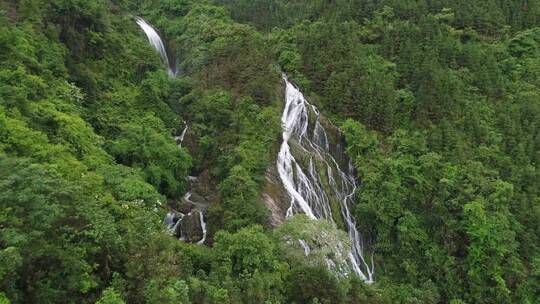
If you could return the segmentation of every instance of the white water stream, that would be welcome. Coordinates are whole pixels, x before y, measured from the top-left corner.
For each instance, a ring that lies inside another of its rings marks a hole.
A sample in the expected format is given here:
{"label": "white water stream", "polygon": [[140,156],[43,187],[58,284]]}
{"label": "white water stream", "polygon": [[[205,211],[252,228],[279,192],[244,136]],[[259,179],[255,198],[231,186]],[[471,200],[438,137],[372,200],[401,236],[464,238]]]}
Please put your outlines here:
{"label": "white water stream", "polygon": [[[307,102],[302,93],[284,77],[286,84],[286,105],[282,116],[283,132],[283,141],[278,155],[277,166],[278,172],[285,189],[291,198],[291,202],[286,214],[288,218],[296,213],[303,213],[312,219],[325,219],[334,223],[330,202],[331,198],[337,198],[340,203],[341,215],[346,225],[352,248],[349,257],[351,270],[367,282],[372,282],[374,273],[372,257],[369,263],[364,257],[363,241],[359,232],[356,227],[356,223],[348,208],[352,204],[357,185],[351,163],[345,172],[331,154],[329,141],[325,130],[319,120],[319,111]],[[167,52],[162,40],[156,30],[142,18],[137,17],[136,22],[146,34],[151,45],[160,55],[168,70],[170,77],[176,77],[176,69],[171,68]],[[163,221],[170,233],[175,233],[186,215],[179,213],[175,217],[175,213],[169,212]],[[308,167],[303,169],[300,163],[295,159],[291,146],[292,141],[295,148],[299,148],[310,157]],[[323,184],[321,172],[315,162],[324,162],[329,185],[332,191],[326,190]],[[203,238],[196,243],[203,244],[206,239],[206,225],[202,211],[198,212]],[[180,148],[188,127],[187,123],[181,134],[175,138]],[[305,254],[309,255],[311,251],[308,244],[303,240],[299,240]],[[316,116],[315,125],[310,127],[310,111]],[[187,192],[184,198],[187,202],[197,204],[190,200],[191,192]],[[330,259],[326,259],[329,268],[335,268],[335,263]],[[185,239],[181,232],[180,239]]]}
{"label": "white water stream", "polygon": [[188,130],[188,126],[186,122],[184,120],[184,128],[180,135],[179,136],[175,136],[175,140],[177,144],[178,147],[181,148],[186,134]]}
{"label": "white water stream", "polygon": [[[277,161],[277,167],[280,178],[291,200],[285,216],[289,217],[297,213],[303,213],[312,219],[324,219],[334,222],[330,203],[331,199],[340,201],[341,217],[345,224],[351,243],[351,252],[349,253],[350,269],[366,282],[374,282],[374,272],[372,256],[369,261],[364,257],[363,241],[356,226],[356,222],[349,209],[354,202],[354,197],[357,187],[354,171],[349,159],[348,168],[342,169],[330,151],[330,146],[326,131],[320,121],[320,114],[316,108],[308,103],[301,92],[283,76],[286,86],[286,102],[282,117],[283,139]],[[311,251],[307,243],[303,240],[298,240],[307,256]],[[302,157],[302,162],[297,161],[294,155],[296,151],[302,153],[296,157]],[[330,268],[334,268],[335,264],[327,258],[327,263]],[[328,185],[325,190],[323,180],[326,180]],[[315,117],[310,124],[310,114]],[[317,164],[324,163],[323,169]],[[309,156],[309,161],[304,160]]]}
{"label": "white water stream", "polygon": [[139,17],[135,17],[135,21],[144,32],[153,48],[159,53],[163,61],[166,65],[168,73],[170,77],[176,77],[176,68],[174,69],[171,67],[165,46],[161,38],[155,29],[143,19]]}

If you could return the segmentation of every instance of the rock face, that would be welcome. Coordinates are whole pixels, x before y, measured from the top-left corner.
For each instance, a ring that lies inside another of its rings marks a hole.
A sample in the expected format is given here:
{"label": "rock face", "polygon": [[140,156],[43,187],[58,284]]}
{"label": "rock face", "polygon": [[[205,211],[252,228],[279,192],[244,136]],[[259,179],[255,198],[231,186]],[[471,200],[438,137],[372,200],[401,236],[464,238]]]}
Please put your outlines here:
{"label": "rock face", "polygon": [[286,211],[290,204],[290,199],[284,188],[280,179],[277,171],[277,167],[275,165],[268,167],[265,177],[265,184],[264,189],[262,193],[262,199],[265,204],[270,212],[270,225],[276,227],[280,225],[285,221],[285,217]]}
{"label": "rock face", "polygon": [[[204,196],[188,191],[181,199],[170,204],[174,208],[166,215],[164,222],[170,234],[183,241],[202,244],[206,241],[207,231],[204,217],[204,213],[210,204]],[[189,177],[190,189],[206,190],[200,184],[198,177]]]}
{"label": "rock face", "polygon": [[181,240],[192,243],[203,243],[206,239],[206,225],[202,211],[194,209],[186,214],[181,213],[177,211],[170,211],[166,216],[164,222],[170,234]]}
{"label": "rock face", "polygon": [[177,210],[182,213],[185,214],[189,213],[194,207],[194,204],[185,200],[183,197],[180,201],[176,202],[175,206],[176,210]]}
{"label": "rock face", "polygon": [[202,227],[201,216],[201,212],[198,210],[194,210],[186,215],[182,220],[180,227],[181,226],[182,235],[181,238],[188,242],[195,243],[201,241],[205,236]]}

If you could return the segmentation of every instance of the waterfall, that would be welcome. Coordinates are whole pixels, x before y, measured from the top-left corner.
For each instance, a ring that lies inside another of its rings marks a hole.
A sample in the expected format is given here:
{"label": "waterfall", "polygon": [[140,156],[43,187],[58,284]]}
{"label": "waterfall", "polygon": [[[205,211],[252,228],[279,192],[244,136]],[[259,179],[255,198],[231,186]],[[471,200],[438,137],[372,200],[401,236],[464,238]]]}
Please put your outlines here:
{"label": "waterfall", "polygon": [[[314,105],[309,104],[300,91],[283,76],[286,86],[286,102],[282,117],[282,133],[283,141],[278,155],[277,164],[278,173],[283,185],[291,200],[285,216],[289,217],[297,213],[303,213],[312,219],[324,219],[335,223],[334,216],[342,216],[351,244],[351,251],[348,255],[350,269],[366,282],[373,282],[374,272],[372,257],[368,263],[364,256],[363,240],[356,226],[356,222],[349,209],[354,202],[354,197],[357,187],[354,170],[350,160],[343,152],[342,158],[347,158],[347,168],[343,168],[332,154],[327,133],[320,119],[320,114]],[[331,202],[338,202],[341,214],[337,215],[332,214]],[[298,240],[307,256],[310,252],[310,248],[304,240]],[[336,266],[332,260],[326,259],[328,266],[334,270]]]}
{"label": "waterfall", "polygon": [[168,233],[172,235],[178,233],[182,220],[185,216],[183,213],[169,211],[171,212],[168,212],[164,219],[163,223],[167,228]]}
{"label": "waterfall", "polygon": [[169,60],[166,49],[162,40],[156,30],[149,24],[143,19],[137,16],[135,19],[140,28],[144,31],[149,41],[152,46],[160,55],[164,63],[166,64],[169,76],[172,77],[176,77],[177,69],[172,67]]}
{"label": "waterfall", "polygon": [[303,240],[299,240],[299,243],[304,250],[304,253],[307,257],[310,254],[311,250],[308,244]]}
{"label": "waterfall", "polygon": [[[203,211],[206,207],[202,204],[191,200],[192,192],[188,191],[183,197],[184,202],[186,202],[191,205],[189,212],[185,214],[174,210],[167,213],[163,221],[163,223],[166,227],[169,234],[178,238],[179,240],[194,243],[201,245],[206,241],[207,235],[207,229]],[[187,229],[185,228],[194,225],[199,228],[200,226],[200,238],[197,238],[199,234],[193,234],[193,229]],[[188,176],[188,180],[195,181],[196,177]]]}
{"label": "waterfall", "polygon": [[163,223],[167,228],[168,232],[172,234],[174,231],[173,229],[175,225],[175,214],[172,212],[168,212],[164,219]]}
{"label": "waterfall", "polygon": [[188,131],[188,125],[186,121],[183,121],[184,127],[184,128],[180,135],[179,136],[175,136],[175,140],[177,144],[178,147],[181,148],[187,131]]}
{"label": "waterfall", "polygon": [[[200,225],[202,238],[196,242],[203,245],[206,240],[207,234],[206,223],[204,219],[203,211],[204,207],[199,203],[194,202],[190,199],[192,194],[190,190],[183,196],[183,200],[197,207],[186,215],[179,212],[169,212],[165,217],[163,222],[166,227],[169,234],[178,236],[180,240],[186,240],[187,238],[185,233],[182,229],[182,224],[184,220],[188,220],[193,215],[193,211],[198,212],[198,220]],[[156,30],[142,18],[136,16],[136,22],[145,33],[151,45],[160,55],[167,67],[169,76],[172,77],[176,77],[178,60],[173,70],[170,64],[166,49],[162,40]],[[183,120],[184,128],[180,135],[174,137],[179,148],[181,148],[184,138],[188,130],[188,125],[186,121]],[[188,177],[189,182],[194,182],[197,178],[189,176]]]}
{"label": "waterfall", "polygon": [[203,236],[201,240],[196,243],[198,244],[204,244],[204,243],[206,239],[207,233],[206,224],[204,220],[204,217],[202,212],[199,212],[199,220],[201,225],[201,229],[203,234]]}

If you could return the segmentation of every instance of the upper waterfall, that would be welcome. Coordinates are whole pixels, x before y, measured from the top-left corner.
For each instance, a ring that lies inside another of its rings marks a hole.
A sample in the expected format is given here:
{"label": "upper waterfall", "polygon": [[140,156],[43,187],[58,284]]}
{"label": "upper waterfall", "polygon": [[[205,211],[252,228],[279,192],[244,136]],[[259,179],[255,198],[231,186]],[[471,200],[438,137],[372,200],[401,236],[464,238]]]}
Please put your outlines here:
{"label": "upper waterfall", "polygon": [[176,77],[177,69],[172,67],[170,63],[166,49],[163,42],[161,38],[155,29],[143,19],[139,17],[136,17],[136,22],[145,33],[149,41],[152,46],[160,55],[164,63],[166,64],[169,76],[172,77]]}
{"label": "upper waterfall", "polygon": [[[296,213],[303,213],[312,219],[324,219],[334,223],[339,220],[347,231],[351,244],[351,251],[348,255],[349,259],[349,268],[366,282],[372,282],[374,278],[374,271],[372,258],[366,259],[364,255],[363,241],[357,228],[355,220],[349,209],[353,203],[357,185],[353,167],[350,160],[344,153],[339,153],[339,159],[331,145],[319,112],[315,106],[309,104],[301,92],[283,76],[286,86],[286,102],[282,117],[283,139],[277,161],[277,170],[284,187],[291,200],[285,216],[289,217]],[[299,240],[307,255],[310,251],[306,242]],[[330,259],[326,261],[330,268],[335,266]]]}
{"label": "upper waterfall", "polygon": [[[191,201],[192,192],[188,191],[181,200],[184,208],[187,212],[183,213],[172,209],[165,217],[163,222],[170,234],[175,236],[182,240],[193,243],[204,244],[207,238],[207,231],[204,213],[207,206],[205,203]],[[161,38],[155,29],[142,18],[136,16],[136,22],[145,33],[151,45],[160,55],[167,68],[170,77],[176,77],[177,71],[176,65],[171,66],[165,46]],[[183,121],[184,126],[182,132],[174,138],[177,145],[180,149],[188,130],[188,123]],[[190,189],[197,178],[188,177],[190,184]]]}

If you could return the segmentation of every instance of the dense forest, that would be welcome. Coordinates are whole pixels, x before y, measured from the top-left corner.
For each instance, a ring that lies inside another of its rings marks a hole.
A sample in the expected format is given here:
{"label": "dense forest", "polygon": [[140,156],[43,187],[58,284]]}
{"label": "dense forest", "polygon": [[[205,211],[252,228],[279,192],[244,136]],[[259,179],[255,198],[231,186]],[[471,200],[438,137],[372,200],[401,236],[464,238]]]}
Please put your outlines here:
{"label": "dense forest", "polygon": [[[105,0],[0,0],[0,303],[254,303],[452,303],[538,303],[540,299],[540,0]],[[285,89],[282,73],[319,109],[333,146],[342,144],[353,164],[358,183],[350,211],[373,259],[374,281],[367,281],[353,273],[335,271],[324,262],[337,253],[291,246],[291,238],[347,243],[344,222],[337,211],[336,221],[314,220],[298,213],[277,223],[263,194],[273,192],[269,178],[281,145]],[[195,176],[199,193],[206,202],[204,239],[195,243],[171,235],[163,220],[172,209],[183,209]],[[178,65],[174,78],[135,20],[139,16],[153,25],[165,42],[171,65]]]}

